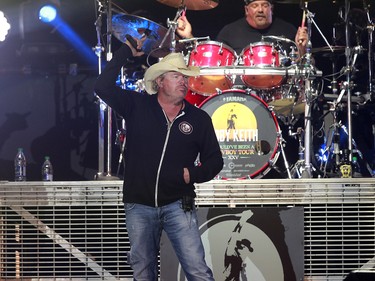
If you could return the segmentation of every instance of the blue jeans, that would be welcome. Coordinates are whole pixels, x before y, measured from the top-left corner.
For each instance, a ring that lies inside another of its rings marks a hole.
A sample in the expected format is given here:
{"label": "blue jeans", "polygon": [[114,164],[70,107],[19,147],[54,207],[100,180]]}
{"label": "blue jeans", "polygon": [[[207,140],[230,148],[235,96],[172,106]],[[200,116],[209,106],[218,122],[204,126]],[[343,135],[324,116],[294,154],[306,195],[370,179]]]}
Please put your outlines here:
{"label": "blue jeans", "polygon": [[184,212],[181,207],[181,200],[172,203],[161,207],[152,207],[139,204],[125,203],[126,223],[131,249],[128,257],[128,261],[132,267],[134,274],[134,280],[141,281],[154,281],[158,280],[158,256],[160,249],[160,242],[162,230],[165,231],[175,251],[186,277],[190,281],[214,281],[211,269],[207,265],[205,261],[205,254],[199,231],[196,210],[189,212]]}

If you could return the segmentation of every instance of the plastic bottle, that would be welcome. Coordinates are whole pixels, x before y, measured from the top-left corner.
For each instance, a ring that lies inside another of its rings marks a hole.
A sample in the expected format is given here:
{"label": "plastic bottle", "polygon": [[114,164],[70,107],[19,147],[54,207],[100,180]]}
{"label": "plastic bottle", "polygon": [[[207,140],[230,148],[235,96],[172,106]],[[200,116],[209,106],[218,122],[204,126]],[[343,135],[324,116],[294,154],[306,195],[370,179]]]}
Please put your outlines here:
{"label": "plastic bottle", "polygon": [[344,149],[342,152],[342,157],[340,167],[340,174],[341,178],[351,178],[352,176],[352,168],[351,164],[349,160],[349,151],[348,149]]}
{"label": "plastic bottle", "polygon": [[23,150],[22,148],[18,148],[18,152],[17,153],[14,161],[15,175],[15,181],[26,181],[26,158],[23,152]]}
{"label": "plastic bottle", "polygon": [[43,162],[42,169],[42,180],[45,181],[53,181],[53,169],[49,156],[45,156],[45,161]]}

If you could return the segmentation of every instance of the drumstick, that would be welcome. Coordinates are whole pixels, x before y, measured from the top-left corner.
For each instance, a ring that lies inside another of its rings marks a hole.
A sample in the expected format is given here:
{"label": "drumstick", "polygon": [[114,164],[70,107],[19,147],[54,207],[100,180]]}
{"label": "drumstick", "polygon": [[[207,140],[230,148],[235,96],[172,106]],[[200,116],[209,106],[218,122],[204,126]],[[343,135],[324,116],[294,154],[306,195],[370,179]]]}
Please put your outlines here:
{"label": "drumstick", "polygon": [[[304,9],[303,12],[301,26],[302,28],[305,27],[306,12],[306,9]],[[303,40],[300,39],[299,42],[299,44],[302,44]]]}
{"label": "drumstick", "polygon": [[306,11],[304,8],[302,18],[301,27],[305,27],[306,12]]}

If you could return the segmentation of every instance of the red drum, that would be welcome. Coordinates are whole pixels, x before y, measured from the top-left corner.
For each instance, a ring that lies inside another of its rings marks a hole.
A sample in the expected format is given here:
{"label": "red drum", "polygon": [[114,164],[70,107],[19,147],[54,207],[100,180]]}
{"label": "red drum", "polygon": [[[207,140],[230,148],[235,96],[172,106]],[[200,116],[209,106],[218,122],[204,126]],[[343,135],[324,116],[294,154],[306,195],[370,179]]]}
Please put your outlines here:
{"label": "red drum", "polygon": [[[190,54],[188,65],[202,67],[224,67],[233,65],[236,59],[236,54],[234,50],[222,43],[211,41],[206,41],[198,44]],[[233,82],[229,76],[211,75],[201,75],[201,76],[189,78],[189,88],[194,92],[208,96],[217,93],[217,89],[224,90],[232,88]]]}
{"label": "red drum", "polygon": [[192,92],[191,90],[188,90],[187,94],[185,98],[188,102],[195,106],[199,107],[202,102],[209,97],[205,96],[204,96],[200,94]]}
{"label": "red drum", "polygon": [[[241,57],[244,65],[246,66],[262,68],[272,68],[279,67],[280,65],[279,53],[274,47],[272,43],[262,42],[251,44],[241,52]],[[270,89],[279,86],[285,77],[281,75],[266,75],[242,75],[241,78],[244,83],[248,86],[257,89]]]}
{"label": "red drum", "polygon": [[268,105],[256,95],[248,94],[243,90],[235,89],[224,91],[220,94],[213,95],[206,99],[199,107],[206,111],[211,117],[223,156],[224,166],[218,176],[221,179],[238,179],[261,178],[270,170],[277,159],[279,155],[279,141],[280,135],[277,120],[273,112],[268,109]]}

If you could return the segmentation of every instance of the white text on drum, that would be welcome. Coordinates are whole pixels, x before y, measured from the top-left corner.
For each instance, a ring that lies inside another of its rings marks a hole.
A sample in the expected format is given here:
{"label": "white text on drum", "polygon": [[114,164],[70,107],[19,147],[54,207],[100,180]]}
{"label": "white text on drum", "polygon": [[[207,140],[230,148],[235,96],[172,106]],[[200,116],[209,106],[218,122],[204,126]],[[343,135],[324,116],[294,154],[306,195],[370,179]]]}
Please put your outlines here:
{"label": "white text on drum", "polygon": [[223,97],[223,101],[226,102],[245,102],[247,100],[246,97],[233,96],[229,96],[227,97]]}
{"label": "white text on drum", "polygon": [[258,129],[239,129],[237,130],[215,130],[216,134],[217,137],[219,142],[226,142],[230,141],[237,142],[249,142],[254,141],[252,142],[258,141]]}

